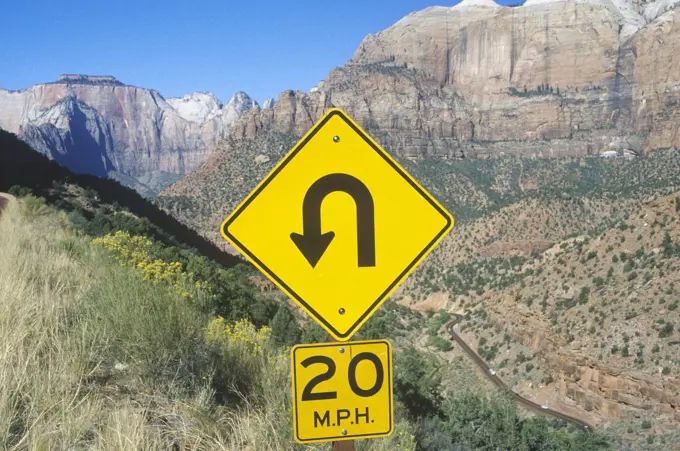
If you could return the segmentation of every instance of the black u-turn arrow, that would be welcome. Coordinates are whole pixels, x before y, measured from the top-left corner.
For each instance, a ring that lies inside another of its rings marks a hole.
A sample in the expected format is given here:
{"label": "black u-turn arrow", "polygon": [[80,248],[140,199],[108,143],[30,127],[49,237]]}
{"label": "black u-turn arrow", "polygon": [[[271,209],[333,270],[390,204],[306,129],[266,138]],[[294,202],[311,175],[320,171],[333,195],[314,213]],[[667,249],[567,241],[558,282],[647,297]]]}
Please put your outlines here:
{"label": "black u-turn arrow", "polygon": [[356,205],[357,227],[358,267],[375,267],[375,238],[374,205],[372,195],[366,186],[358,179],[347,174],[336,173],[324,176],[313,183],[306,193],[303,203],[303,234],[291,233],[290,237],[312,267],[315,267],[335,236],[334,232],[321,233],[321,205],[326,196],[333,192],[340,191],[347,193],[354,199]]}

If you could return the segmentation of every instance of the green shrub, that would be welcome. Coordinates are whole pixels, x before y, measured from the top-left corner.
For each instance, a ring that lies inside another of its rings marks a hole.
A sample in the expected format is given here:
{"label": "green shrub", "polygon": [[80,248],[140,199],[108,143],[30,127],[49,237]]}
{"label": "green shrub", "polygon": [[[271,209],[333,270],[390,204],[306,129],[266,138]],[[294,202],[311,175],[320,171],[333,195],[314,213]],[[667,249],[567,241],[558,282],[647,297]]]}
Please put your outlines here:
{"label": "green shrub", "polygon": [[407,348],[394,356],[394,390],[395,400],[401,403],[406,409],[408,415],[411,419],[415,419],[427,417],[440,416],[442,403],[441,376],[438,364],[434,357],[420,352],[413,348]]}
{"label": "green shrub", "polygon": [[666,338],[672,335],[674,329],[674,325],[672,323],[668,322],[667,322],[661,330],[659,330],[659,335],[658,333],[659,338]]}
{"label": "green shrub", "polygon": [[270,323],[272,341],[280,346],[293,346],[300,343],[301,334],[302,334],[299,324],[289,308],[285,305],[281,305],[276,313]]}
{"label": "green shrub", "polygon": [[30,218],[34,218],[40,216],[46,215],[54,211],[49,207],[47,206],[44,198],[35,196],[28,194],[21,199],[20,205],[22,212],[26,217]]}
{"label": "green shrub", "polygon": [[430,335],[428,338],[428,345],[435,347],[439,351],[446,352],[452,349],[452,344],[450,341],[443,338],[439,336],[434,336]]}
{"label": "green shrub", "polygon": [[27,196],[32,194],[32,190],[30,188],[17,185],[12,185],[8,190],[9,194],[19,198],[22,197]]}
{"label": "green shrub", "polygon": [[517,450],[601,450],[610,448],[608,441],[597,432],[590,434],[580,431],[569,435],[563,430],[558,432],[552,427],[553,423],[541,416],[521,418],[511,394],[503,392],[495,392],[490,398],[467,391],[452,396],[446,404],[444,414],[441,418],[428,420],[422,429],[418,440],[419,448],[425,451],[486,449]]}

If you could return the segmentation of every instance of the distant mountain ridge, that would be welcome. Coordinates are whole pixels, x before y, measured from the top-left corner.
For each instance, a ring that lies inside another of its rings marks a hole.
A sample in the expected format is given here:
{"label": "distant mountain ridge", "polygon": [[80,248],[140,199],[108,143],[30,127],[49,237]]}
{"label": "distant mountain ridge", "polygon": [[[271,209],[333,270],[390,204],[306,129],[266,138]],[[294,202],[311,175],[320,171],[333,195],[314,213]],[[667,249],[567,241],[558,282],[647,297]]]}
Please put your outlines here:
{"label": "distant mountain ridge", "polygon": [[506,7],[489,0],[465,0],[451,7],[434,6],[409,14],[385,30],[366,36],[347,65],[331,70],[328,77],[308,92],[285,91],[276,102],[268,98],[262,107],[241,91],[224,105],[211,93],[199,92],[179,98],[165,98],[155,90],[129,86],[110,76],[64,74],[57,80],[20,91],[0,90],[0,127],[17,134],[34,148],[79,172],[112,177],[146,195],[155,195],[203,163],[215,145],[229,136],[251,138],[264,128],[301,137],[330,106],[342,107],[389,151],[408,158],[484,158],[507,154],[542,157],[604,154],[639,155],[651,149],[680,147],[680,56],[680,0],[528,0],[521,6]]}
{"label": "distant mountain ridge", "polygon": [[212,93],[197,93],[178,98],[165,98],[157,91],[128,85],[111,76],[63,74],[54,82],[39,84],[21,91],[0,90],[0,128],[17,134],[32,147],[76,172],[114,178],[146,195],[152,195],[166,186],[178,180],[204,161],[215,144],[227,136],[230,125],[248,110],[259,109],[259,104],[244,93],[239,91],[224,105]]}

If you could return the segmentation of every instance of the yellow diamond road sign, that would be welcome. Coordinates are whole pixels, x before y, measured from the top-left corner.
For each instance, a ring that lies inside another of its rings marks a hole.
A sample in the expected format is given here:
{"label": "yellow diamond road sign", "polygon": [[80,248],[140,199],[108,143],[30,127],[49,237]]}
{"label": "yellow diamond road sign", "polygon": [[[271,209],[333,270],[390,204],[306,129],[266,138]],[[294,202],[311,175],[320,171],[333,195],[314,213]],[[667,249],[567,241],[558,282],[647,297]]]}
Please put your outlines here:
{"label": "yellow diamond road sign", "polygon": [[293,407],[295,440],[302,443],[388,436],[393,430],[392,356],[390,343],[386,340],[296,345],[291,352],[292,365]]}
{"label": "yellow diamond road sign", "polygon": [[347,341],[448,232],[453,225],[453,217],[348,116],[341,109],[331,109],[277,165],[229,216],[222,225],[222,234],[230,242],[337,340]]}

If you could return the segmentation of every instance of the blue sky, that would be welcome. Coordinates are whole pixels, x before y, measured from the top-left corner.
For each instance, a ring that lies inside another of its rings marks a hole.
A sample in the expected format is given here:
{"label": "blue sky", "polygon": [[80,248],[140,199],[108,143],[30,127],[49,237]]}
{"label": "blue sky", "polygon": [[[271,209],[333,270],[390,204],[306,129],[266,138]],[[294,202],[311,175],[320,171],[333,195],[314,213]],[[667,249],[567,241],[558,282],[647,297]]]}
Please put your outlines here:
{"label": "blue sky", "polygon": [[[457,1],[415,0],[257,1],[227,0],[211,1],[189,0],[167,1],[144,0],[82,1],[27,0],[5,2],[0,17],[0,87],[7,89],[23,89],[35,84],[55,80],[61,73],[79,73],[115,76],[125,83],[155,89],[168,98],[198,91],[212,91],[225,103],[235,91],[243,90],[260,102],[287,89],[309,90],[334,67],[343,65],[352,55],[364,36],[384,29],[409,13],[433,5],[453,6]],[[517,3],[517,0],[500,0],[500,4]]]}

